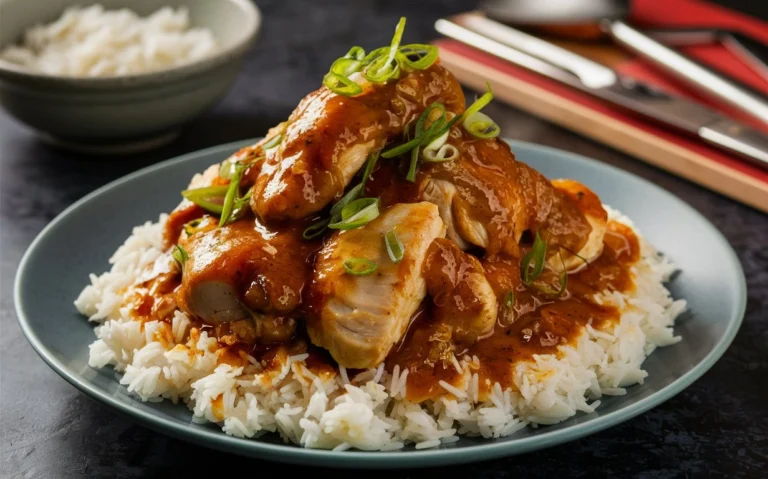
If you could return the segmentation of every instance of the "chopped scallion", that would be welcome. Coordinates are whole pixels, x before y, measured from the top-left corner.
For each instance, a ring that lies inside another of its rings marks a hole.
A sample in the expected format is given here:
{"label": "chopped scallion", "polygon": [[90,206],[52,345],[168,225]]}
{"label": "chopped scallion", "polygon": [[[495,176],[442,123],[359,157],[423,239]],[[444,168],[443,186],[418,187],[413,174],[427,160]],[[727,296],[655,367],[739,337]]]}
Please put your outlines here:
{"label": "chopped scallion", "polygon": [[304,230],[302,237],[307,240],[316,238],[324,233],[328,226],[330,219],[324,219],[314,223]]}
{"label": "chopped scallion", "polygon": [[363,92],[361,86],[346,77],[330,71],[323,79],[323,84],[328,88],[335,93],[346,96],[355,96]]}
{"label": "chopped scallion", "polygon": [[367,259],[363,258],[350,258],[352,259],[345,260],[343,264],[346,271],[348,273],[355,276],[366,276],[372,274],[377,269],[377,265],[373,262]]}
{"label": "chopped scallion", "polygon": [[398,236],[394,229],[386,232],[384,236],[385,244],[387,252],[390,258],[395,264],[399,263],[403,259],[404,255],[404,246]]}
{"label": "chopped scallion", "polygon": [[485,139],[495,138],[500,134],[500,127],[488,116],[481,112],[476,112],[465,119],[463,123],[464,128],[472,135],[478,138]]}
{"label": "chopped scallion", "polygon": [[509,291],[506,296],[505,299],[504,303],[506,308],[512,308],[514,305],[516,300],[514,291]]}
{"label": "chopped scallion", "polygon": [[221,186],[216,186],[192,189],[182,191],[181,193],[183,197],[203,208],[205,210],[215,214],[221,214],[226,195],[229,188],[226,184]]}
{"label": "chopped scallion", "polygon": [[349,203],[341,209],[341,216],[340,220],[329,224],[328,227],[332,229],[346,230],[353,229],[363,226],[379,216],[379,198],[360,198]]}
{"label": "chopped scallion", "polygon": [[266,142],[262,147],[263,150],[268,150],[273,148],[277,146],[281,143],[283,137],[282,133],[276,135]]}
{"label": "chopped scallion", "polygon": [[423,159],[428,162],[435,163],[453,161],[459,158],[459,152],[457,148],[450,144],[444,144],[437,150],[425,149],[422,154]]}
{"label": "chopped scallion", "polygon": [[181,246],[177,244],[173,247],[172,256],[182,270],[183,271],[184,265],[189,257],[187,251]]}
{"label": "chopped scallion", "polygon": [[524,255],[521,264],[521,274],[523,282],[526,286],[530,286],[533,281],[543,272],[545,261],[547,245],[541,238],[538,231],[535,236],[534,242],[529,252]]}
{"label": "chopped scallion", "polygon": [[238,199],[240,183],[245,166],[239,163],[235,166],[235,170],[229,184],[224,201],[219,222],[219,228],[230,222],[230,218],[235,208],[235,204]]}
{"label": "chopped scallion", "polygon": [[[432,45],[420,44],[409,44],[399,48],[397,58],[402,67],[411,70],[422,70],[431,66],[438,58],[439,53],[438,48]],[[417,57],[414,59],[411,57]]]}

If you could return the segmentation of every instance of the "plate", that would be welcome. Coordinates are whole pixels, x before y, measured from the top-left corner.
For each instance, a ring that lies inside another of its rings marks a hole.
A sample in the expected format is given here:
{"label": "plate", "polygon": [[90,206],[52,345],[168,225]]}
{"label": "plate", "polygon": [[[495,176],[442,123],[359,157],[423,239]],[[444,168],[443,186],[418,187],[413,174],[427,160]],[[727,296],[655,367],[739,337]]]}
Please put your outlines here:
{"label": "plate", "polygon": [[88,273],[108,270],[108,259],[137,224],[156,220],[159,214],[173,209],[192,175],[219,161],[250,141],[223,145],[192,153],[140,170],[99,189],[75,203],[55,219],[36,238],[21,261],[15,284],[15,301],[18,318],[25,336],[44,361],[66,380],[93,398],[157,431],[215,449],[265,459],[304,464],[373,468],[418,467],[465,463],[528,452],[583,437],[625,421],[657,405],[683,390],[708,370],[724,353],[740,327],[746,304],[746,282],[737,257],[723,236],[701,215],[673,195],[644,180],[607,165],[571,153],[522,142],[511,142],[517,157],[550,178],[567,177],[586,183],[608,204],[627,214],[650,241],[682,268],[669,287],[675,298],[686,298],[690,310],[679,317],[675,332],[683,337],[683,342],[656,351],[643,364],[649,375],[644,384],[628,388],[626,396],[604,398],[597,412],[577,415],[557,425],[524,430],[502,439],[465,438],[433,450],[416,450],[412,447],[397,452],[323,451],[286,445],[274,434],[250,440],[227,436],[214,424],[203,425],[192,423],[192,414],[185,406],[168,403],[144,403],[130,394],[119,383],[112,368],[94,369],[88,366],[88,345],[95,340],[93,325],[78,313],[72,303],[88,280]]}

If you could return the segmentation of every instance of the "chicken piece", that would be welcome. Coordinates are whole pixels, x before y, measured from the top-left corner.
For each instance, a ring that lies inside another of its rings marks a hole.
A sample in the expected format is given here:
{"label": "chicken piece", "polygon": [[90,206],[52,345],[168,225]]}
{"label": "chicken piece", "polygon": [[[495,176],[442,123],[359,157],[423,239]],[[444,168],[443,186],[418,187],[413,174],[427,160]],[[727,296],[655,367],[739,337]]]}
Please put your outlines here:
{"label": "chicken piece", "polygon": [[177,302],[182,310],[211,324],[235,321],[251,317],[251,311],[278,316],[283,316],[295,310],[300,304],[304,284],[312,278],[311,258],[320,246],[319,241],[306,241],[301,238],[301,228],[294,226],[280,230],[269,230],[257,221],[242,220],[223,227],[197,233],[188,238],[182,238],[181,243],[189,256],[183,267],[182,282],[177,294]]}
{"label": "chicken piece", "polygon": [[573,204],[582,212],[589,223],[591,230],[585,244],[577,251],[570,251],[562,250],[558,253],[562,256],[549,256],[548,263],[556,272],[561,272],[564,266],[566,271],[574,272],[602,254],[608,216],[598,196],[588,188],[575,180],[565,179],[556,179],[551,182],[555,188],[566,195]]}
{"label": "chicken piece", "polygon": [[448,239],[438,238],[430,245],[424,267],[424,275],[428,292],[435,304],[433,319],[445,327],[452,342],[470,346],[480,338],[492,332],[497,318],[498,306],[496,295],[485,276],[484,269],[478,259],[460,250],[457,244]]}
{"label": "chicken piece", "polygon": [[306,96],[289,118],[280,146],[266,150],[266,160],[256,181],[251,203],[252,210],[265,221],[303,218],[320,210],[342,194],[347,185],[365,162],[369,153],[382,147],[392,136],[402,134],[404,126],[420,115],[426,107],[435,102],[441,102],[451,111],[463,111],[464,99],[460,85],[442,66],[434,65],[428,69],[409,72],[397,81],[381,84],[368,85],[362,94],[352,97],[341,96],[324,87]]}
{"label": "chicken piece", "polygon": [[446,228],[446,237],[458,245],[463,250],[470,248],[470,243],[464,239],[458,231],[458,227],[453,214],[453,209],[454,199],[458,193],[458,190],[454,184],[445,180],[439,180],[427,178],[424,183],[421,198],[438,206],[439,213],[445,224]]}
{"label": "chicken piece", "polygon": [[457,161],[424,164],[419,177],[422,198],[437,202],[451,237],[459,236],[465,241],[456,243],[465,248],[469,244],[484,248],[487,256],[505,255],[519,258],[519,242],[526,231],[539,232],[554,252],[560,246],[572,251],[579,251],[586,242],[591,230],[590,224],[568,195],[558,190],[543,176],[527,165],[516,160],[507,143],[499,139],[481,140],[473,137],[462,129],[455,128],[448,141],[460,151]]}
{"label": "chicken piece", "polygon": [[[377,218],[363,227],[334,234],[317,256],[314,280],[310,288],[310,312],[307,322],[307,329],[312,342],[329,350],[334,359],[342,366],[350,368],[365,368],[377,366],[404,334],[410,319],[427,293],[421,270],[429,246],[435,238],[443,237],[445,230],[436,206],[427,202],[394,205]],[[404,257],[397,265],[389,258],[382,235],[394,228],[404,246]],[[356,276],[345,272],[344,261],[351,258],[365,258],[377,264],[375,272],[366,276]]]}

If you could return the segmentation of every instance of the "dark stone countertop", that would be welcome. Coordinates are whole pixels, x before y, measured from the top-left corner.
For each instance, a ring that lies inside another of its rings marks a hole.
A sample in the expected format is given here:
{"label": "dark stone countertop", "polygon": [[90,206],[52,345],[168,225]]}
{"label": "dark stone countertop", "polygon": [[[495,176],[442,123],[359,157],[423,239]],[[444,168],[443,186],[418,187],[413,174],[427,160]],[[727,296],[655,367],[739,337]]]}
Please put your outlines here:
{"label": "dark stone countertop", "polygon": [[[428,40],[436,36],[431,25],[438,16],[471,9],[474,3],[455,0],[321,2],[306,0],[260,1],[265,20],[263,33],[235,87],[219,106],[188,126],[178,141],[155,152],[126,158],[88,158],[51,149],[0,112],[0,322],[0,428],[1,434],[0,477],[184,477],[240,471],[240,476],[296,473],[319,478],[363,474],[367,477],[414,478],[432,476],[476,478],[509,477],[636,477],[640,478],[703,477],[768,477],[768,216],[502,104],[492,105],[487,111],[500,122],[505,136],[536,142],[589,156],[632,172],[670,190],[702,213],[724,233],[739,255],[746,274],[749,291],[746,319],[737,337],[723,358],[693,386],[664,404],[621,425],[568,444],[522,456],[447,469],[357,473],[295,467],[248,459],[205,449],[150,431],[94,402],[61,379],[39,359],[19,331],[13,307],[12,285],[19,259],[36,234],[65,207],[92,190],[139,167],[203,147],[264,134],[267,128],[288,115],[299,99],[316,86],[332,60],[354,43],[369,46],[387,43],[398,16],[408,15],[407,40]],[[747,11],[768,17],[764,4],[741,0],[738,4]]]}

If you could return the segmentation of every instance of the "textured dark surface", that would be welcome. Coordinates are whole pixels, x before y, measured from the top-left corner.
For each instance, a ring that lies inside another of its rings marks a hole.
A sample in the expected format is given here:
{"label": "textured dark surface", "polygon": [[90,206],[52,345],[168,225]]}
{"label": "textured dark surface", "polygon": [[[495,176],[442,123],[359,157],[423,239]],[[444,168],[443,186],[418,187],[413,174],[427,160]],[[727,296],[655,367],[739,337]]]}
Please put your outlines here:
{"label": "textured dark surface", "polygon": [[[315,477],[352,477],[355,473],[293,467],[246,459],[208,450],[172,439],[141,427],[94,402],[61,379],[40,360],[21,335],[13,310],[12,283],[21,255],[37,233],[65,207],[97,187],[152,162],[219,143],[261,135],[271,125],[288,115],[299,99],[316,86],[330,62],[352,44],[371,46],[387,43],[398,15],[408,15],[407,41],[428,40],[434,36],[431,25],[438,16],[473,8],[472,1],[367,1],[328,3],[284,0],[259,2],[266,20],[263,33],[234,89],[217,108],[187,127],[179,141],[160,150],[131,158],[89,158],[53,150],[40,143],[33,135],[0,112],[0,407],[0,477],[183,477],[239,471],[240,475],[299,474]],[[739,335],[723,358],[689,389],[659,407],[621,425],[567,445],[519,457],[435,471],[360,472],[367,477],[412,478],[432,476],[476,478],[507,477],[768,477],[768,216],[503,105],[493,105],[486,111],[501,123],[504,135],[580,153],[622,168],[653,181],[684,199],[714,223],[733,245],[743,265],[749,288],[747,314]],[[768,18],[763,2],[736,2],[745,10]]]}

